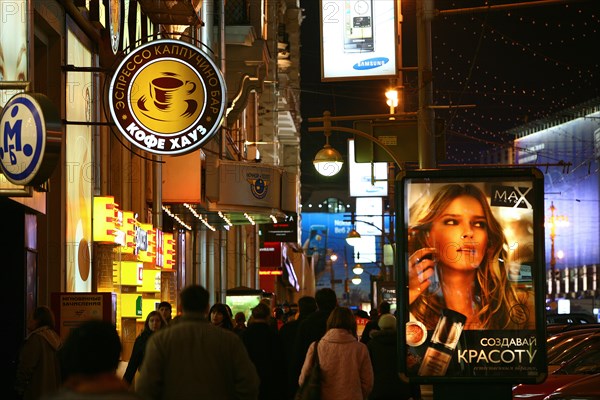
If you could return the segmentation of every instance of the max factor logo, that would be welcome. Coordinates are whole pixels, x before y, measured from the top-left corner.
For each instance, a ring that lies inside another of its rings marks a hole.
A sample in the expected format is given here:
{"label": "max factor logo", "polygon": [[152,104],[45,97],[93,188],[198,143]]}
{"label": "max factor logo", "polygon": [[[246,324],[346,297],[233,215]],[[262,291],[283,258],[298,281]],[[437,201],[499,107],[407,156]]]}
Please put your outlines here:
{"label": "max factor logo", "polygon": [[499,186],[492,186],[492,194],[491,205],[494,206],[533,209],[531,201],[532,189],[531,187],[523,187],[503,186],[497,185]]}
{"label": "max factor logo", "polygon": [[40,166],[45,143],[45,124],[42,118],[42,113],[32,98],[25,94],[20,94],[13,97],[6,105],[0,121],[0,162],[4,173],[9,180],[16,184],[26,184],[34,177]]}
{"label": "max factor logo", "polygon": [[254,197],[258,199],[263,199],[267,195],[270,182],[269,176],[264,177],[264,179],[261,175],[255,174],[247,174],[247,182],[250,183],[251,191]]}

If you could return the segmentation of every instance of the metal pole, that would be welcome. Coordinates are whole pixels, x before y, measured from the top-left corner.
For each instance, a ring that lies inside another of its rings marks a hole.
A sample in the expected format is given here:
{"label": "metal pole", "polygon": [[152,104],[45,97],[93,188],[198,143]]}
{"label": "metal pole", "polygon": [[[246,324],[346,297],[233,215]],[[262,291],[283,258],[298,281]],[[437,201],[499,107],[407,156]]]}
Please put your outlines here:
{"label": "metal pole", "polygon": [[157,161],[152,165],[153,169],[153,196],[152,209],[153,225],[157,228],[162,230],[163,226],[162,195],[162,155],[155,155],[153,160]]}
{"label": "metal pole", "polygon": [[417,0],[417,42],[418,64],[418,99],[419,106],[417,114],[418,132],[418,144],[419,166],[420,169],[436,168],[435,150],[434,111],[430,107],[433,100],[432,75],[431,38],[431,21],[434,13],[433,0]]}
{"label": "metal pole", "polygon": [[550,220],[550,228],[551,250],[551,257],[550,261],[551,271],[551,301],[554,302],[556,298],[557,287],[556,276],[556,268],[555,245],[556,228],[555,213],[555,207],[552,201],[550,208],[551,213]]}

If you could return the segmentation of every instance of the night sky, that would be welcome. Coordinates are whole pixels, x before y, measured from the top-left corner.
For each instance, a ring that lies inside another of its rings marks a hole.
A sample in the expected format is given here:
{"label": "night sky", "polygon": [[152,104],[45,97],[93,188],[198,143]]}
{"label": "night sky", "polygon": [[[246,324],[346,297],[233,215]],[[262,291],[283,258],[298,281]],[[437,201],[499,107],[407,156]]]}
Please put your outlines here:
{"label": "night sky", "polygon": [[[485,162],[487,153],[496,153],[508,148],[514,136],[510,130],[536,120],[551,116],[588,101],[600,98],[600,0],[583,0],[508,10],[448,15],[438,15],[432,22],[432,53],[434,105],[476,105],[472,108],[455,108],[451,110],[436,110],[436,117],[445,119],[447,159],[443,163],[458,164],[475,164]],[[309,133],[307,119],[321,116],[325,109],[334,115],[381,114],[389,111],[383,94],[389,85],[389,80],[368,80],[328,83],[320,83],[319,4],[318,0],[302,0],[301,5],[305,10],[305,18],[302,24],[301,84],[302,134],[302,202],[306,201],[314,188],[326,185],[330,189],[343,189],[348,185],[347,167],[335,177],[325,178],[317,174],[312,165],[313,155],[325,144],[322,133]],[[403,18],[403,59],[405,67],[416,67],[415,0],[402,0]],[[417,73],[407,71],[404,75],[405,97],[405,111],[417,111]],[[434,2],[437,10],[452,10],[491,5],[517,3],[513,1],[439,1]],[[345,144],[349,136],[344,134],[332,134],[330,143],[346,157]]]}

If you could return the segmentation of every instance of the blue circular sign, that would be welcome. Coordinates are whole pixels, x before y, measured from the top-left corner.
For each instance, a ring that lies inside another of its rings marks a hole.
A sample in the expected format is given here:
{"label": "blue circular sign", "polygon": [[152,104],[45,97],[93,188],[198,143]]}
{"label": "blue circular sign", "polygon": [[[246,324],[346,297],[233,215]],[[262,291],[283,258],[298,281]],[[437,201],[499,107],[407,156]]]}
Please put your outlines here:
{"label": "blue circular sign", "polygon": [[[47,123],[45,115],[49,113],[54,118],[56,113],[54,108],[45,96],[37,94],[19,93],[11,98],[5,106],[0,117],[0,163],[3,173],[10,182],[17,185],[27,185],[31,183],[41,183],[49,177],[45,167],[41,169],[45,172],[40,174],[41,167],[47,163],[46,151],[47,135]],[[54,168],[56,157],[52,157],[52,163]]]}

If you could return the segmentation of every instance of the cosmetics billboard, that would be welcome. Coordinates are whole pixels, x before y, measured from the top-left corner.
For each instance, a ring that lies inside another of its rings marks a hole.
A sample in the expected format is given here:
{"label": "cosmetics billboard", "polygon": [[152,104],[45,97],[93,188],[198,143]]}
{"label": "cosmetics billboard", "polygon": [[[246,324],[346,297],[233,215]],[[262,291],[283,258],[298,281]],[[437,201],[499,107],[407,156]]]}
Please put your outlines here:
{"label": "cosmetics billboard", "polygon": [[545,339],[545,281],[543,175],[538,169],[490,168],[481,170],[470,169],[409,171],[397,182],[398,216],[397,221],[398,267],[398,297],[400,324],[405,329],[398,329],[400,374],[412,382],[433,383],[464,381],[532,383],[543,381],[547,373]]}

